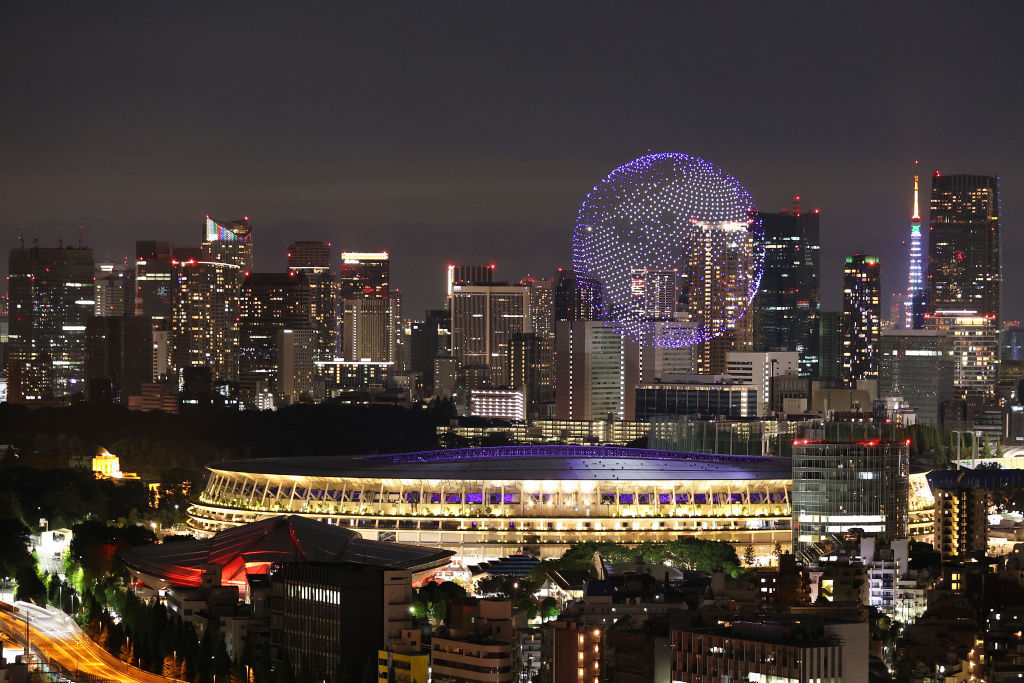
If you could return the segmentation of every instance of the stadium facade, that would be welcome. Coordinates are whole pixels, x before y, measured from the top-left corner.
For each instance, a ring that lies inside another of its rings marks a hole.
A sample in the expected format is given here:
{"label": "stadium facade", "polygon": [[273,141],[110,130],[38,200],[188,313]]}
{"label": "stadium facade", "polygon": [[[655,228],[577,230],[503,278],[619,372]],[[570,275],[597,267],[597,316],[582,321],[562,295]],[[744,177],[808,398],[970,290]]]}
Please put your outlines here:
{"label": "stadium facade", "polygon": [[785,550],[791,546],[791,462],[790,458],[685,453],[631,448],[548,445],[483,447],[388,455],[273,458],[212,463],[206,488],[189,510],[190,525],[201,536],[280,514],[300,515],[355,530],[367,539],[433,546],[455,551],[463,564],[494,559],[524,550],[540,557],[559,557],[570,545],[590,540],[632,544],[691,536],[730,542],[741,551],[752,544],[758,557],[769,558],[777,544]]}

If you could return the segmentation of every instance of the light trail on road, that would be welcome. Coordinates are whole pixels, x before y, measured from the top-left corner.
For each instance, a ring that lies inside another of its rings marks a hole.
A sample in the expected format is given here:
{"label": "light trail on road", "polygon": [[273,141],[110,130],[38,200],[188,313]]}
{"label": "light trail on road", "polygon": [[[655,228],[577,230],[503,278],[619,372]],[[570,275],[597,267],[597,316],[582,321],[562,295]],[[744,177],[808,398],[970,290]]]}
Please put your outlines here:
{"label": "light trail on road", "polygon": [[173,680],[132,667],[119,660],[89,638],[70,617],[61,612],[49,610],[23,602],[17,602],[18,614],[0,610],[0,630],[24,645],[26,633],[25,618],[29,619],[32,649],[42,654],[44,659],[59,665],[64,670],[70,672],[80,671],[85,674],[99,678],[136,683],[166,683]]}

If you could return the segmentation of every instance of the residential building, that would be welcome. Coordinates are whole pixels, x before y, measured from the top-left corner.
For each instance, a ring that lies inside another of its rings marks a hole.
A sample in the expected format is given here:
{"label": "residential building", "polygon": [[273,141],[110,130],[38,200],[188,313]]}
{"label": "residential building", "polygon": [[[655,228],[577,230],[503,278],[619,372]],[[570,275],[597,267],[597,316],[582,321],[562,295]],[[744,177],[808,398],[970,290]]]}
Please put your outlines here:
{"label": "residential building", "polygon": [[999,335],[996,318],[992,314],[984,315],[972,310],[941,310],[925,315],[925,329],[946,331],[950,337],[955,364],[954,385],[960,398],[977,401],[985,401],[994,397],[998,373],[999,351]]}
{"label": "residential building", "polygon": [[435,633],[431,641],[431,666],[432,680],[436,683],[513,683],[516,679],[514,656],[517,646],[510,602],[506,600],[482,600],[468,598],[449,602],[447,627],[441,634]]}
{"label": "residential building", "polygon": [[954,488],[935,489],[935,539],[934,543],[944,561],[963,561],[983,559],[987,550],[989,524],[988,519],[988,511],[990,503],[990,493],[979,486]]}
{"label": "residential building", "polygon": [[549,624],[549,629],[545,632],[542,675],[542,680],[557,683],[564,681],[580,681],[598,683],[603,680],[602,662],[603,658],[604,632],[603,623],[590,623],[586,620],[571,621],[566,618]]}

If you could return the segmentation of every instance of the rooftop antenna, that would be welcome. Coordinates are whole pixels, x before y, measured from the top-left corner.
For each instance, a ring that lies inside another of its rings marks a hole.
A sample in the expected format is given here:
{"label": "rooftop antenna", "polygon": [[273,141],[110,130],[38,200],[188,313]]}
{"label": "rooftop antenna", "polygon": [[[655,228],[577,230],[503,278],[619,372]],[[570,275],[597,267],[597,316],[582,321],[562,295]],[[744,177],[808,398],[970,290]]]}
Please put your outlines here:
{"label": "rooftop antenna", "polygon": [[796,216],[800,216],[800,207],[799,209],[800,195],[793,195],[792,202],[792,214]]}
{"label": "rooftop antenna", "polygon": [[58,231],[58,247],[62,250],[64,245],[63,242],[63,226],[59,226]]}
{"label": "rooftop antenna", "polygon": [[85,226],[81,224],[80,229],[78,243],[79,248],[84,248],[84,234]]}
{"label": "rooftop antenna", "polygon": [[20,248],[24,249],[25,244],[24,243],[23,225],[18,225],[18,237]]}
{"label": "rooftop antenna", "polygon": [[39,248],[38,227],[38,223],[33,226],[33,241],[32,239],[33,248]]}

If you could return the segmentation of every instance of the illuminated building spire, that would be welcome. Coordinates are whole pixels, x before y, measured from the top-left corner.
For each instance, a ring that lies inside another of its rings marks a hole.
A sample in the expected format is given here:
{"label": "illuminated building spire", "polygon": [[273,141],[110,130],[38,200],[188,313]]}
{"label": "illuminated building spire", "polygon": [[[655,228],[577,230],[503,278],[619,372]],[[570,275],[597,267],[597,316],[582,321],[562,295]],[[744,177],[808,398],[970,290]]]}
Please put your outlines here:
{"label": "illuminated building spire", "polygon": [[[905,328],[910,329],[922,329],[924,325],[925,295],[923,276],[923,267],[921,222],[919,208],[919,176],[915,173],[914,180],[914,190],[913,213],[911,220],[911,231],[909,245],[909,261],[907,294],[904,302],[905,312]],[[916,170],[918,162],[914,161]]]}

